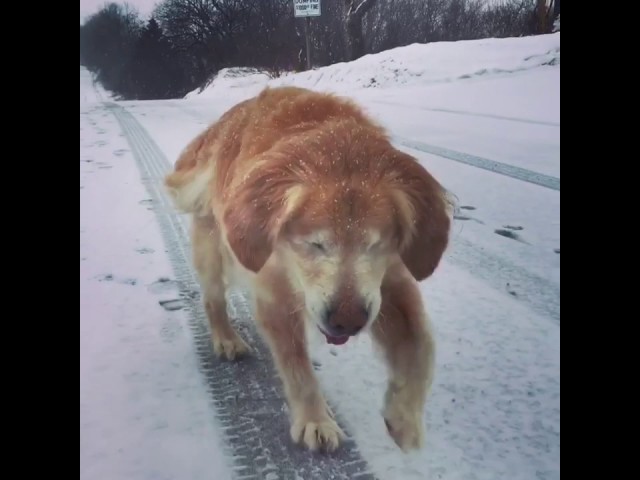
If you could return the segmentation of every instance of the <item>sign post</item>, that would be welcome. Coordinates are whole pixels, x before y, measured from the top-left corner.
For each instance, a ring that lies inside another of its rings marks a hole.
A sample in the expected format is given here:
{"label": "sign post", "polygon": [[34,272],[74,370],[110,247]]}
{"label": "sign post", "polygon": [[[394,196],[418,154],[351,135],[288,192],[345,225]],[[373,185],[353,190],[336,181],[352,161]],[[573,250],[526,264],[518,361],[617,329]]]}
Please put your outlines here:
{"label": "sign post", "polygon": [[296,18],[303,17],[305,18],[305,25],[306,55],[307,70],[311,70],[311,53],[310,30],[310,25],[311,17],[317,17],[321,15],[321,5],[320,0],[293,0],[294,6],[294,13]]}

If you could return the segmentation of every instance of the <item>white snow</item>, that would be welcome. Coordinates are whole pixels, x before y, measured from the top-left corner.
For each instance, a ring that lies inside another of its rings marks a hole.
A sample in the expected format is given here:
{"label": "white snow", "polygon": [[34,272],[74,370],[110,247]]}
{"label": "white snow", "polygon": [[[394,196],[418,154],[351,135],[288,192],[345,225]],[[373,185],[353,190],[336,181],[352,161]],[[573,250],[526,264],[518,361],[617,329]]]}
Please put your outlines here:
{"label": "white snow", "polygon": [[112,96],[101,87],[100,84],[96,83],[88,70],[81,66],[80,69],[80,106],[111,100]]}
{"label": "white snow", "polygon": [[[460,205],[474,207],[458,212],[469,219],[455,221],[452,246],[438,272],[421,286],[439,339],[437,377],[427,409],[428,443],[425,450],[405,457],[389,440],[379,414],[387,376],[366,337],[337,348],[318,344],[313,356],[322,364],[319,374],[324,390],[346,421],[366,459],[381,479],[546,479],[560,479],[560,345],[559,308],[560,256],[553,251],[560,248],[560,192],[407,148],[454,193]],[[198,371],[182,312],[165,312],[157,302],[176,293],[170,290],[159,294],[157,280],[171,272],[153,214],[143,202],[146,196],[134,161],[113,117],[96,103],[100,97],[81,68],[81,479],[111,478],[230,478],[213,411]],[[221,73],[205,90],[178,101],[121,102],[146,129],[171,161],[192,137],[237,101],[252,96],[266,85],[292,84],[354,96],[396,136],[498,161],[560,178],[560,32],[546,36],[408,46],[343,64],[276,79],[232,69]],[[506,226],[516,227],[520,241],[495,234]],[[152,249],[153,253],[141,254],[135,249]]]}
{"label": "white snow", "polygon": [[215,419],[211,412],[207,393],[199,374],[184,315],[181,311],[168,312],[159,306],[159,301],[177,298],[178,292],[173,283],[163,281],[172,275],[148,196],[140,181],[140,174],[118,125],[111,114],[97,107],[95,100],[104,96],[104,92],[94,90],[89,74],[81,69],[80,142],[80,477],[85,480],[124,479],[231,479]]}
{"label": "white snow", "polygon": [[[424,85],[453,82],[464,79],[471,79],[530,70],[549,63],[560,63],[560,35],[556,34],[515,39],[488,39],[468,41],[415,44],[365,56],[353,62],[336,64],[306,72],[285,74],[278,78],[272,79],[264,73],[231,69],[223,69],[203,91],[196,90],[188,94],[186,98],[218,96],[220,89],[242,87],[252,95],[265,86],[291,85],[328,91],[353,93],[357,89],[395,87],[403,85]],[[240,76],[242,83],[237,83]]]}

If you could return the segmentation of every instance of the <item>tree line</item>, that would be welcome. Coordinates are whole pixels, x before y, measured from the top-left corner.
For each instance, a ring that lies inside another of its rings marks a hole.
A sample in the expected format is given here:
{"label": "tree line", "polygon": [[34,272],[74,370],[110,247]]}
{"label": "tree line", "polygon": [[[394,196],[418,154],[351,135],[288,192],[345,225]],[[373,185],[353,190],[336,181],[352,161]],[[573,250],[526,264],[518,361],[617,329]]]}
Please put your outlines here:
{"label": "tree line", "polygon": [[[221,69],[230,66],[258,68],[276,76],[282,72],[304,70],[306,63],[305,36],[305,20],[293,16],[293,0],[161,0],[145,23],[136,10],[127,4],[111,3],[86,19],[80,27],[80,63],[94,73],[97,80],[107,89],[124,99],[152,99],[177,98],[202,85]],[[311,20],[309,26],[312,66],[318,67],[359,58],[364,55],[414,43],[532,35],[552,32],[555,17],[559,17],[559,0],[547,4],[547,0],[500,0],[492,2],[480,0],[322,0],[322,15]]]}

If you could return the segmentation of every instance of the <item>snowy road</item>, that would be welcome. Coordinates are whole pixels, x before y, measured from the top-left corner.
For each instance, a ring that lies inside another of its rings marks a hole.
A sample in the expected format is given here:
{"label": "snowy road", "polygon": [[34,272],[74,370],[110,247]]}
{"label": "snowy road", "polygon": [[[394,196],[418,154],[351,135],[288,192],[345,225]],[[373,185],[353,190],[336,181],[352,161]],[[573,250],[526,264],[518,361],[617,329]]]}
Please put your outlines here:
{"label": "snowy road", "polygon": [[[379,413],[385,386],[385,372],[367,337],[338,348],[315,344],[314,359],[322,386],[352,439],[336,458],[314,457],[288,444],[285,405],[267,353],[251,326],[250,314],[240,292],[231,293],[238,327],[257,350],[255,357],[234,365],[213,360],[195,277],[190,266],[185,220],[175,214],[162,192],[160,179],[189,139],[250,91],[224,91],[218,96],[166,102],[108,102],[91,84],[88,74],[81,70],[81,479],[292,479],[363,478],[397,479],[494,480],[560,479],[560,358],[559,153],[559,115],[553,112],[560,67],[469,83],[392,89],[376,94],[354,90],[354,94],[399,137],[418,144],[402,147],[419,158],[456,195],[461,206],[454,227],[453,244],[437,274],[421,287],[435,326],[439,349],[436,381],[427,410],[427,445],[424,451],[406,456],[399,453],[387,435]],[[505,165],[514,176],[458,161],[419,146],[428,145]],[[504,101],[497,102],[476,93],[500,90]],[[524,172],[536,173],[545,185],[517,177]],[[539,110],[521,104],[528,98]]]}
{"label": "snowy road", "polygon": [[230,298],[238,331],[256,348],[253,355],[246,361],[235,364],[215,360],[206,325],[206,317],[199,299],[197,278],[190,266],[191,253],[189,247],[188,232],[183,221],[172,211],[171,203],[161,190],[162,182],[171,165],[152,139],[131,114],[117,104],[111,103],[106,105],[116,117],[129,143],[158,216],[159,223],[183,301],[189,313],[189,324],[195,341],[196,351],[216,409],[216,415],[225,432],[225,437],[230,443],[235,461],[234,471],[242,478],[247,480],[264,478],[275,474],[279,478],[308,478],[359,479],[366,480],[374,477],[367,474],[367,466],[359,456],[352,442],[341,449],[339,455],[330,457],[311,457],[299,449],[291,446],[287,425],[288,417],[284,407],[282,394],[270,366],[269,352],[259,340],[255,329],[251,327],[250,311],[242,296],[237,294]]}

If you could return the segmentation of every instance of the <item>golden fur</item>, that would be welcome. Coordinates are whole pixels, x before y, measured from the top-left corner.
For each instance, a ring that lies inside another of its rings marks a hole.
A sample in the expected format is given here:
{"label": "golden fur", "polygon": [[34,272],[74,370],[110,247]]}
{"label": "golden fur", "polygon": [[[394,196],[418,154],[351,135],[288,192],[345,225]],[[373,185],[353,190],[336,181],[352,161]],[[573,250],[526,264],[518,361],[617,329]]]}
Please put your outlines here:
{"label": "golden fur", "polygon": [[165,183],[178,209],[193,214],[193,262],[200,276],[204,302],[212,330],[212,341],[217,354],[230,360],[249,352],[249,348],[227,320],[225,288],[231,282],[247,282],[253,294],[256,321],[270,348],[290,406],[292,439],[311,449],[336,449],[343,437],[321,393],[307,351],[307,329],[320,329],[331,343],[340,344],[362,331],[368,331],[383,349],[390,374],[383,415],[392,438],[405,451],[422,446],[424,403],[433,378],[434,341],[417,282],[429,277],[437,267],[448,244],[450,220],[445,190],[414,158],[392,147],[384,130],[365,115],[354,103],[338,97],[293,87],[269,89],[233,107],[185,148]]}

